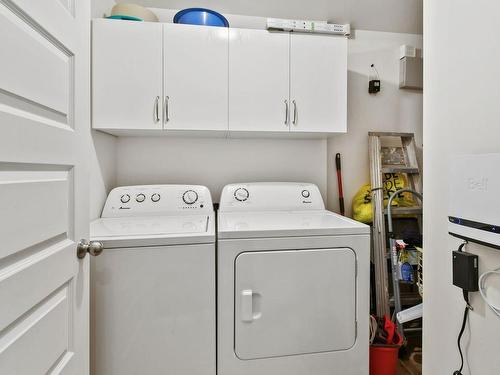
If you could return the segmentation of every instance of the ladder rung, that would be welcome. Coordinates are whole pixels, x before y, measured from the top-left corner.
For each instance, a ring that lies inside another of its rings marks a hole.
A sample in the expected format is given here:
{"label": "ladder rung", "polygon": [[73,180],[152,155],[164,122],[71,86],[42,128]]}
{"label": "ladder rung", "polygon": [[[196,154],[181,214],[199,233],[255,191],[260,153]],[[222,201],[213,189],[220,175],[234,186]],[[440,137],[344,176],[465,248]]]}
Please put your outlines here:
{"label": "ladder rung", "polygon": [[[422,213],[422,207],[418,206],[415,206],[411,207],[393,207],[391,208],[391,212],[392,216],[409,215],[421,215]],[[387,214],[387,209],[384,209],[384,213]]]}
{"label": "ladder rung", "polygon": [[385,166],[381,169],[383,173],[399,173],[416,174],[420,173],[418,168],[403,166]]}
{"label": "ladder rung", "polygon": [[409,138],[414,137],[414,133],[408,133],[390,132],[368,132],[369,136],[386,137],[400,137]]}
{"label": "ladder rung", "polygon": [[[413,306],[418,304],[422,302],[422,300],[421,296],[417,294],[408,293],[401,293],[401,305],[404,306],[408,306],[412,305]],[[394,306],[394,296],[390,297],[389,302],[391,306]]]}

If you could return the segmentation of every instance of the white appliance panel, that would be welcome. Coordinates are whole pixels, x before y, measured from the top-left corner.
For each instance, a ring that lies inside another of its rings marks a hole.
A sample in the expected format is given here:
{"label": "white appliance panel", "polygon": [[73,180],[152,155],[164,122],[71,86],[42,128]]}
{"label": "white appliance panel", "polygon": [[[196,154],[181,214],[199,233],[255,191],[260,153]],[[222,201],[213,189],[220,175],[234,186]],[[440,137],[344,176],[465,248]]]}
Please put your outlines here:
{"label": "white appliance panel", "polygon": [[141,185],[139,186],[131,186],[117,187],[110,192],[107,199],[101,216],[102,218],[117,217],[125,217],[164,216],[173,214],[178,215],[186,215],[209,214],[213,213],[213,206],[209,190],[205,186],[193,185]]}
{"label": "white appliance panel", "polygon": [[304,210],[302,211],[274,211],[252,212],[224,212],[219,214],[218,226],[219,238],[239,238],[301,236],[306,235],[310,236],[315,235],[341,235],[358,233],[363,234],[369,233],[369,227],[352,220],[326,210]]}
{"label": "white appliance panel", "polygon": [[270,183],[263,182],[259,183],[246,183],[230,184],[225,186],[221,195],[220,208],[220,212],[239,211],[267,211],[286,210],[290,211],[297,210],[324,210],[325,208],[321,193],[316,185],[307,183],[294,183],[284,182]]}
{"label": "white appliance panel", "polygon": [[197,234],[206,233],[208,229],[208,216],[184,216],[180,218],[176,216],[128,217],[124,218],[107,218],[97,221],[93,226],[93,233],[95,237],[132,236],[170,235],[183,234]]}
{"label": "white appliance panel", "polygon": [[331,351],[346,350],[354,345],[356,338],[356,260],[354,252],[346,247],[338,249],[327,249],[291,251],[246,252],[239,255],[235,263],[235,352],[239,359],[251,359],[286,356]]}
{"label": "white appliance panel", "polygon": [[93,262],[93,318],[95,375],[178,374],[200,375],[215,374],[215,254],[213,244],[201,245],[107,249]]}

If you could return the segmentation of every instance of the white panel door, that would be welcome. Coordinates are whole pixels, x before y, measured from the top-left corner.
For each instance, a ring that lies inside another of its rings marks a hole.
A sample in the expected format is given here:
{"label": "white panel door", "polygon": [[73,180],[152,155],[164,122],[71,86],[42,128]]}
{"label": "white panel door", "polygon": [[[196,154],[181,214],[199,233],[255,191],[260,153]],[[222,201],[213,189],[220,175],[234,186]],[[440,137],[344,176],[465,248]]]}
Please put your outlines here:
{"label": "white panel door", "polygon": [[228,127],[227,113],[228,103],[228,28],[173,24],[164,24],[164,81],[165,99],[164,128],[168,130],[219,130],[226,131]]}
{"label": "white panel door", "polygon": [[263,30],[231,29],[229,47],[229,127],[231,131],[261,131],[284,132],[289,131],[289,52],[290,35],[286,33],[273,33]]}
{"label": "white panel door", "polygon": [[89,265],[88,259],[78,260],[76,254],[76,241],[88,237],[88,153],[90,149],[90,1],[64,1],[0,0],[0,125],[0,289],[0,375],[63,374],[88,375],[89,371]]}
{"label": "white panel door", "polygon": [[235,263],[235,295],[234,299],[235,325],[235,352],[239,359],[252,359],[285,356],[332,351],[347,350],[354,345],[356,338],[356,258],[354,252],[347,248],[332,249],[258,252],[246,252],[239,255]]}
{"label": "white panel door", "polygon": [[162,128],[162,27],[160,23],[155,23],[115,20],[100,19],[93,21],[92,37],[93,51],[92,79],[93,85],[93,127],[97,129],[137,129],[142,130]]}
{"label": "white panel door", "polygon": [[346,132],[347,128],[347,38],[323,35],[291,33],[290,69],[291,131],[298,132]]}

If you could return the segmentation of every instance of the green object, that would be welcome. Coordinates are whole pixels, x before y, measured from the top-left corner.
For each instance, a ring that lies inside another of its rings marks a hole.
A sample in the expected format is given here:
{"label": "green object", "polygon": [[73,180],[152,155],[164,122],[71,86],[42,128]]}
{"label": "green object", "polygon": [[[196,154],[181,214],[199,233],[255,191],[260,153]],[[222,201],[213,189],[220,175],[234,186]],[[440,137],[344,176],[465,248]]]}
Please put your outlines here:
{"label": "green object", "polygon": [[112,15],[105,18],[112,19],[124,20],[135,21],[143,21],[143,19],[137,17],[125,15]]}

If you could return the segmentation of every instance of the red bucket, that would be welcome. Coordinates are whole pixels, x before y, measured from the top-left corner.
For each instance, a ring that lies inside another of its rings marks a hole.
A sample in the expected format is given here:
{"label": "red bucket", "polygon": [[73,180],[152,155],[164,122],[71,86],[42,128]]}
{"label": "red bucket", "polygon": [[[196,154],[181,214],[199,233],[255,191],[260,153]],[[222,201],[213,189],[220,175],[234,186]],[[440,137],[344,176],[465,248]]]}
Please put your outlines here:
{"label": "red bucket", "polygon": [[400,346],[392,345],[371,345],[370,348],[370,375],[397,375],[398,354]]}

